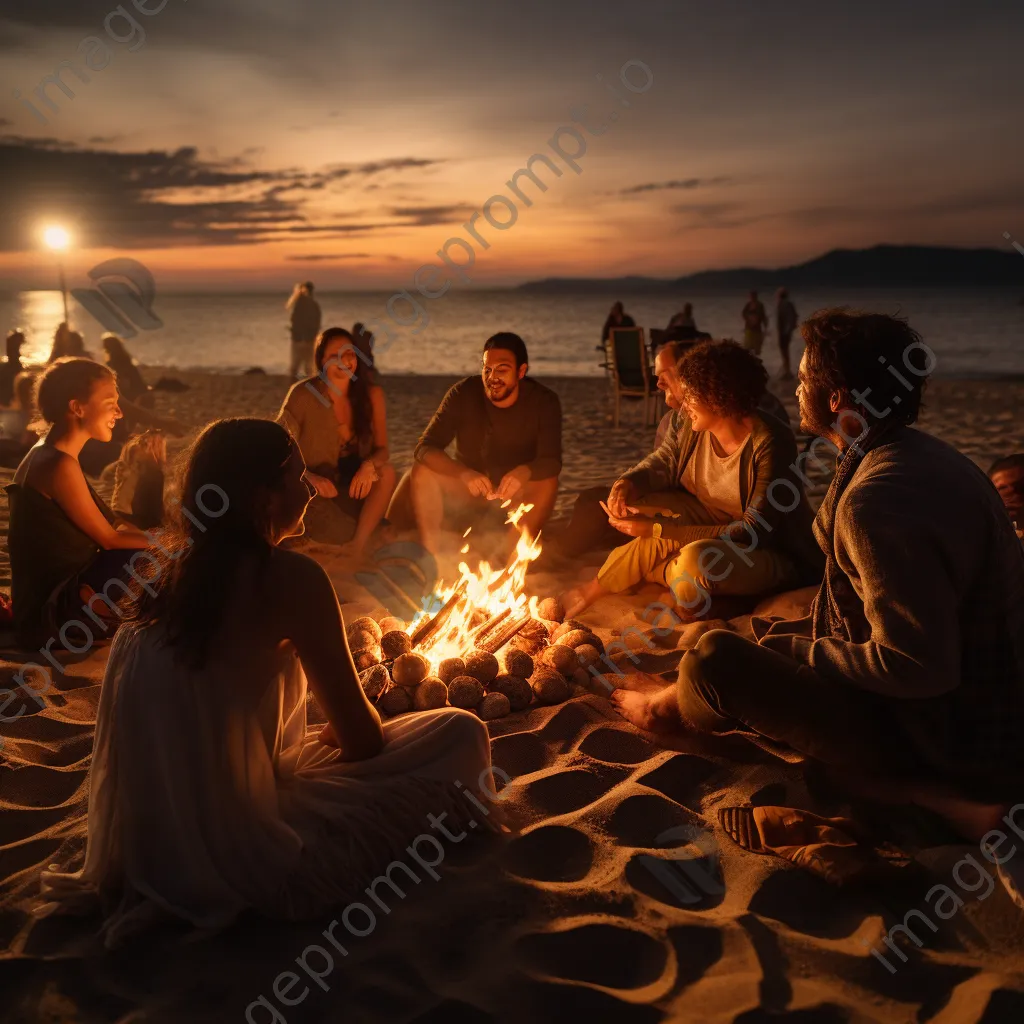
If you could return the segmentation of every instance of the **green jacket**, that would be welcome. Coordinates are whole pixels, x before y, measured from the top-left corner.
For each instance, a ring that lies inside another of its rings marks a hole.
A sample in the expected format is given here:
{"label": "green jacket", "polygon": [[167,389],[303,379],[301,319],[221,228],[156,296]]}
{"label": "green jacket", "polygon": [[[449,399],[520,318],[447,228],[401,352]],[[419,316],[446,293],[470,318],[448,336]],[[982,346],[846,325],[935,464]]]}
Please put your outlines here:
{"label": "green jacket", "polygon": [[[777,418],[761,410],[756,410],[751,442],[743,454],[740,465],[740,501],[744,510],[742,518],[731,525],[691,525],[670,516],[656,515],[654,519],[662,524],[662,538],[684,544],[697,540],[729,535],[742,550],[763,547],[784,551],[792,557],[808,585],[821,580],[825,559],[812,533],[813,515],[798,474],[797,447],[793,431]],[[624,475],[643,494],[680,488],[683,470],[694,452],[699,437],[686,415],[676,412],[660,446]]]}

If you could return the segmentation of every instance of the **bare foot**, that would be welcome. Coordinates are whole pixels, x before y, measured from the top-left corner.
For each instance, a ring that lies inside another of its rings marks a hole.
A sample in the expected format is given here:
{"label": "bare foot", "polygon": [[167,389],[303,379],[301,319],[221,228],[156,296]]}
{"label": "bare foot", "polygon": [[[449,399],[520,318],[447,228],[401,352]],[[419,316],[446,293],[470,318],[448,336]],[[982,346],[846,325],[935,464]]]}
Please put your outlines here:
{"label": "bare foot", "polygon": [[569,619],[575,617],[607,593],[596,577],[579,588],[573,588],[563,594],[559,599],[565,612],[565,618]]}
{"label": "bare foot", "polygon": [[340,545],[339,552],[340,556],[358,559],[362,559],[365,555],[366,547],[365,543],[353,539]]}
{"label": "bare foot", "polygon": [[648,694],[621,688],[615,690],[609,698],[620,715],[640,729],[652,733],[670,733],[682,731],[682,723],[679,715],[674,686],[668,686],[656,694]]}

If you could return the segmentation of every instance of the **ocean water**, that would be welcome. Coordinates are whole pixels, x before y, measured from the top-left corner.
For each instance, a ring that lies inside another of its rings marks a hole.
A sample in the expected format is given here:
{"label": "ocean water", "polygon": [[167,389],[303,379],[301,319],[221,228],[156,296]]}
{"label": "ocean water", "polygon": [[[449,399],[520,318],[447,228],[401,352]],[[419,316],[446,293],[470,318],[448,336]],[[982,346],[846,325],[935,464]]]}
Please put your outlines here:
{"label": "ocean water", "polygon": [[[693,303],[697,326],[717,337],[741,337],[744,293],[658,295],[625,293],[606,296],[583,294],[539,295],[513,291],[452,291],[438,299],[395,303],[390,321],[387,308],[392,292],[323,293],[318,296],[324,311],[324,326],[338,325],[350,328],[355,321],[387,323],[394,333],[392,342],[377,357],[384,373],[461,374],[475,372],[486,337],[500,330],[513,330],[527,341],[533,375],[602,375],[596,345],[611,302],[620,298],[639,326],[662,328],[686,300]],[[925,289],[898,291],[818,291],[792,295],[801,316],[832,305],[906,316],[937,356],[936,373],[945,377],[1024,375],[1024,274],[1020,289]],[[152,308],[165,326],[140,333],[127,341],[131,353],[143,364],[232,372],[259,365],[268,372],[286,372],[289,355],[285,294],[158,294]],[[28,336],[27,361],[42,361],[48,355],[54,327],[63,318],[60,293],[36,291],[0,297],[0,326],[21,326]],[[98,354],[103,327],[72,299],[71,322],[85,335],[87,348]],[[778,371],[780,360],[773,333],[767,337],[762,358],[771,373]],[[794,358],[799,358],[801,344],[794,337]],[[762,295],[771,316],[772,296]],[[394,318],[409,326],[393,327]]]}

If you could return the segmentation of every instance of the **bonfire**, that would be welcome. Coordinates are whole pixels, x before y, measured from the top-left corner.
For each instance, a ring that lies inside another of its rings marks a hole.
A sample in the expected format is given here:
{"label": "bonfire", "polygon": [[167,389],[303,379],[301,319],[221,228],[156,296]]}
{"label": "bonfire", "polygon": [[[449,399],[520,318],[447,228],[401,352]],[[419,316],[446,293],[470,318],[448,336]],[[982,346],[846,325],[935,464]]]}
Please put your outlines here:
{"label": "bonfire", "polygon": [[[541,542],[519,524],[533,506],[521,503],[505,521],[519,529],[519,541],[504,567],[496,568],[481,560],[474,571],[464,560],[459,565],[459,579],[446,587],[443,581],[419,614],[408,624],[392,617],[355,619],[348,627],[349,642],[365,693],[388,716],[450,705],[475,710],[485,720],[525,709],[533,700],[554,705],[588,689],[591,679],[587,671],[603,653],[603,644],[588,628],[577,622],[563,623],[555,602],[526,596],[526,576],[530,563],[541,554]],[[468,541],[460,553],[469,553]]]}

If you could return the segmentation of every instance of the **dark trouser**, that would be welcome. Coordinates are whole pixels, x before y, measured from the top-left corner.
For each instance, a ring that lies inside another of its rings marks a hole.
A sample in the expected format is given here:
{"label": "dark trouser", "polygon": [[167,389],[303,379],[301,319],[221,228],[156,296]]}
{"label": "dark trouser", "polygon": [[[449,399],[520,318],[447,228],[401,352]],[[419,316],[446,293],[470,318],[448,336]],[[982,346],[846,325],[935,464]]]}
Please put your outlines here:
{"label": "dark trouser", "polygon": [[[113,549],[99,551],[91,563],[57,589],[41,610],[41,616],[36,625],[22,631],[19,641],[30,647],[40,646],[50,638],[60,638],[61,644],[76,653],[82,653],[94,643],[111,639],[121,617],[116,615],[105,628],[97,623],[92,614],[107,619],[107,610],[98,602],[91,604],[82,592],[86,587],[95,592],[101,599],[119,603],[126,599],[136,599],[145,593],[140,580],[155,580],[159,572],[155,555],[147,549]],[[135,563],[130,560],[138,554]]]}
{"label": "dark trouser", "polygon": [[[606,552],[623,544],[626,536],[608,524],[608,516],[601,507],[601,502],[607,502],[611,484],[592,487],[580,491],[574,504],[569,523],[558,537],[555,546],[560,553],[568,557],[575,557],[587,552]],[[684,513],[689,512],[689,505],[680,488],[672,491],[656,492],[644,496],[637,501],[650,515],[655,509]]]}
{"label": "dark trouser", "polygon": [[573,506],[569,523],[554,543],[555,548],[566,557],[575,557],[589,551],[608,551],[623,542],[623,534],[609,525],[608,517],[599,504],[607,501],[611,485],[601,485],[580,491]]}
{"label": "dark trouser", "polygon": [[882,696],[821,677],[809,667],[730,632],[715,629],[703,635],[695,648],[685,653],[678,669],[677,697],[683,722],[697,731],[711,734],[756,733],[823,763],[863,775],[910,779],[933,775],[915,753],[913,742],[894,722],[890,702]]}

